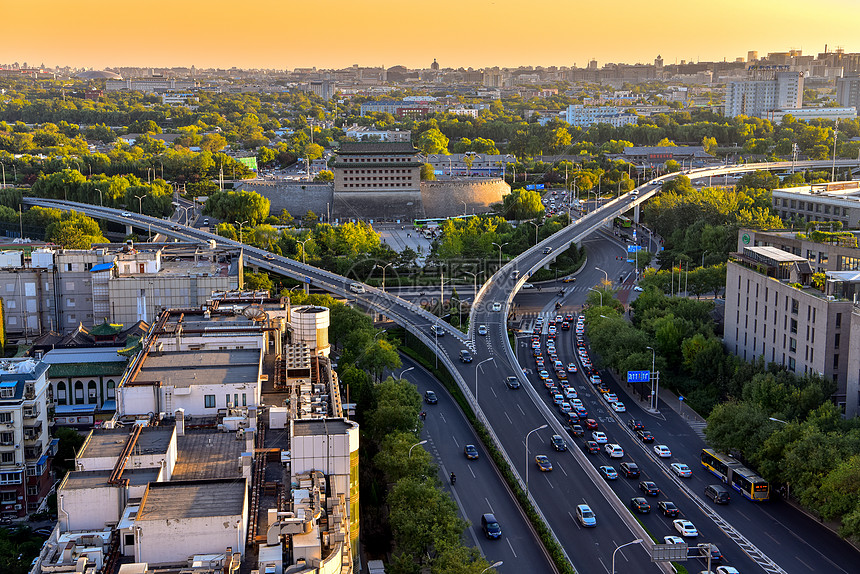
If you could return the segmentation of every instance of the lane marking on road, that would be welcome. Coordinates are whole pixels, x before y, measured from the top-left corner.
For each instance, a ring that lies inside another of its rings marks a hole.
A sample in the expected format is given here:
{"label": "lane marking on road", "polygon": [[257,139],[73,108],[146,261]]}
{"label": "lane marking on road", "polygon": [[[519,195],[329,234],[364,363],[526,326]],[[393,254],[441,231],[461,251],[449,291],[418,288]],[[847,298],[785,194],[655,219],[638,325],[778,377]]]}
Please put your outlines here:
{"label": "lane marking on road", "polygon": [[460,446],[460,445],[456,438],[452,434],[452,439],[455,444],[459,450]]}
{"label": "lane marking on road", "polygon": [[558,468],[566,475],[564,476],[568,476],[568,473],[567,473],[562,465],[558,464]]}
{"label": "lane marking on road", "polygon": [[439,418],[441,418],[441,420],[447,424],[447,422],[445,418],[443,413],[439,413]]}
{"label": "lane marking on road", "polygon": [[802,560],[798,557],[795,557],[796,560],[808,568],[809,570],[814,571],[814,568],[813,568],[807,564]]}
{"label": "lane marking on road", "polygon": [[513,423],[509,416],[508,416],[507,412],[504,412],[505,416],[509,422],[509,424],[513,425]]}
{"label": "lane marking on road", "polygon": [[477,478],[474,472],[471,467],[471,465],[467,466],[467,467],[472,475],[473,479],[475,479]]}
{"label": "lane marking on road", "polygon": [[493,387],[490,387],[490,389],[494,397],[498,398],[498,396],[495,391]]}
{"label": "lane marking on road", "polygon": [[506,539],[510,549],[515,558],[517,558],[517,555],[514,549],[510,540],[510,538],[508,538]]}
{"label": "lane marking on road", "polygon": [[519,409],[521,413],[524,417],[526,416],[522,408],[519,404],[517,404],[517,408]]}
{"label": "lane marking on road", "polygon": [[485,501],[490,511],[490,513],[495,513],[495,511],[492,505],[488,499],[488,498],[485,497]]}
{"label": "lane marking on road", "polygon": [[606,571],[607,573],[612,574],[609,569],[603,561],[602,557],[598,557],[598,559]]}
{"label": "lane marking on road", "polygon": [[554,487],[552,483],[549,479],[547,475],[544,472],[544,477],[547,481],[550,487],[554,489]]}

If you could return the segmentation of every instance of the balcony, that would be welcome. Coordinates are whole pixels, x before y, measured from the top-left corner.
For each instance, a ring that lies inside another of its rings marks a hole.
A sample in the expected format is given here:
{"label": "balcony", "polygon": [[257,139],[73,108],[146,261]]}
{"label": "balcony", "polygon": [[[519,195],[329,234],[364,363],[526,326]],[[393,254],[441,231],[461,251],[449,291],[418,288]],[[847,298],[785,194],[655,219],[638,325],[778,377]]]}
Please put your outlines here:
{"label": "balcony", "polygon": [[25,408],[22,410],[23,416],[26,419],[38,418],[41,414],[41,410],[37,405],[29,408]]}

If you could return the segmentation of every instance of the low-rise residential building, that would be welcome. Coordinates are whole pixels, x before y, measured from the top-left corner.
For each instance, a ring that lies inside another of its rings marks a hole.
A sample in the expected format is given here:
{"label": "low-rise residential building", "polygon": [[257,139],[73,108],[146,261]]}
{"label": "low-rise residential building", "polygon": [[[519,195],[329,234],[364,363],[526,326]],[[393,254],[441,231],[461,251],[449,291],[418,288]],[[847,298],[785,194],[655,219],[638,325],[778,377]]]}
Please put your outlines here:
{"label": "low-rise residential building", "polygon": [[783,121],[786,115],[790,115],[796,120],[810,121],[814,119],[835,121],[836,120],[854,119],[858,116],[856,107],[817,107],[783,108],[769,110],[762,116],[770,120],[775,124],[780,125]]}
{"label": "low-rise residential building", "polygon": [[774,211],[786,222],[793,220],[801,224],[812,221],[831,222],[840,222],[844,228],[860,228],[860,181],[845,181],[775,189],[771,193]]}
{"label": "low-rise residential building", "polygon": [[602,123],[611,125],[614,127],[621,127],[627,125],[636,125],[638,122],[638,114],[623,112],[620,108],[612,106],[587,106],[579,104],[573,104],[567,107],[566,120],[571,126],[586,128],[592,125]]}
{"label": "low-rise residential building", "polygon": [[361,126],[354,124],[344,130],[346,137],[361,141],[379,141],[402,142],[411,142],[411,130],[384,130],[366,126]]}
{"label": "low-rise residential building", "polygon": [[[855,270],[844,271],[826,269],[829,260],[856,267],[854,260],[860,260],[860,250],[855,247],[853,257],[843,253],[831,252],[831,245],[819,242],[813,250],[807,243],[776,236],[740,230],[738,252],[731,255],[727,268],[724,340],[729,351],[747,361],[759,359],[778,364],[799,375],[815,373],[833,380],[838,386],[833,399],[849,417],[857,415],[860,401],[860,371],[850,365],[860,365],[860,349],[851,335],[859,330],[860,314],[857,307],[857,295],[860,290],[860,274]],[[813,262],[809,258],[793,251],[807,251],[818,260]],[[812,281],[816,272],[825,274],[822,281]],[[772,244],[792,249],[787,251]]]}
{"label": "low-rise residential building", "polygon": [[612,159],[622,159],[626,162],[633,164],[642,169],[661,165],[672,159],[685,167],[700,167],[717,163],[722,163],[720,159],[706,152],[702,146],[633,146],[625,148],[620,154],[611,154]]}

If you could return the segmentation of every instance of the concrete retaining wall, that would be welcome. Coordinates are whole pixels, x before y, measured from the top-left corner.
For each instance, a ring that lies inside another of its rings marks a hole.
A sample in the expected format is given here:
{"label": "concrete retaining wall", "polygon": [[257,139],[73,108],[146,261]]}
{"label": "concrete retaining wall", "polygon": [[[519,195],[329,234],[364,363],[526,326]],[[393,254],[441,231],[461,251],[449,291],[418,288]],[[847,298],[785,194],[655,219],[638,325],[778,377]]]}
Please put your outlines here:
{"label": "concrete retaining wall", "polygon": [[[329,209],[333,209],[333,188],[331,183],[309,182],[244,182],[236,186],[235,190],[254,191],[270,200],[271,205],[270,214],[278,216],[284,208],[296,219],[300,219],[310,210],[319,216],[325,217]],[[332,213],[332,218],[336,217]]]}

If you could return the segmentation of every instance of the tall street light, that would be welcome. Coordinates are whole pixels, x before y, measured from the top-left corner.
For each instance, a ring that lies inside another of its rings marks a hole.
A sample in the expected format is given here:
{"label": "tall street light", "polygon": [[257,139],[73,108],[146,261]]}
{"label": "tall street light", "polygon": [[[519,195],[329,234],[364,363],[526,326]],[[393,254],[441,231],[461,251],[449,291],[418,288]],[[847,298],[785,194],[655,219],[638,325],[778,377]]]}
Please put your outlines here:
{"label": "tall street light", "polygon": [[478,396],[478,370],[481,365],[489,361],[494,361],[494,357],[491,357],[477,363],[475,371],[475,393],[476,407],[480,408],[479,407]]}
{"label": "tall street light", "polygon": [[138,199],[139,201],[139,214],[143,215],[142,214],[142,199],[148,196],[144,195],[140,196],[135,195],[134,197]]}
{"label": "tall street light", "polygon": [[658,380],[659,376],[655,371],[655,364],[656,352],[653,347],[649,346],[645,348],[652,350],[652,367],[650,376],[652,385],[651,390],[650,410],[653,412],[657,412],[657,393],[659,388],[659,384]]}
{"label": "tall street light", "polygon": [[611,285],[611,283],[608,278],[608,273],[604,270],[598,267],[595,267],[595,269],[604,273],[606,282],[607,284]]}
{"label": "tall street light", "polygon": [[588,290],[593,291],[598,293],[600,297],[601,307],[603,306],[602,298],[603,292],[599,290],[592,288],[588,288]]}
{"label": "tall street light", "polygon": [[377,268],[381,267],[383,272],[382,284],[382,288],[384,294],[385,292],[385,272],[387,267],[391,265],[395,262],[391,262],[383,266],[375,265],[374,264],[374,269]]}
{"label": "tall street light", "polygon": [[501,260],[502,262],[502,247],[508,244],[507,242],[500,244],[493,242],[492,243],[493,245],[498,247],[499,249],[499,267],[500,269],[502,265]]}
{"label": "tall street light", "polygon": [[528,475],[529,461],[528,440],[530,435],[535,432],[544,429],[549,425],[545,424],[530,431],[526,434],[525,443],[525,476],[526,494],[528,497]]}
{"label": "tall street light", "polygon": [[642,543],[642,539],[637,539],[630,542],[621,545],[616,548],[613,553],[612,558],[612,567],[611,574],[615,574],[615,558],[616,552],[622,548],[631,545],[638,544]]}
{"label": "tall street light", "polygon": [[402,371],[401,372],[398,378],[399,379],[403,379],[404,374],[416,368],[413,366],[408,368],[407,368]]}
{"label": "tall street light", "polygon": [[479,275],[485,272],[484,271],[480,271],[476,273],[468,272],[469,271],[464,271],[464,273],[473,276],[473,290],[474,288],[473,297],[473,306],[474,306],[477,295],[477,282],[476,280],[478,275]]}
{"label": "tall street light", "polygon": [[[297,241],[298,243],[302,245],[302,260],[303,266],[305,263],[305,243],[310,240],[312,238],[308,238],[302,241]],[[309,286],[307,282],[305,280],[304,285],[304,290],[306,294],[309,294]]]}
{"label": "tall street light", "polygon": [[242,222],[234,221],[234,224],[238,224],[239,225],[240,239],[240,243],[243,243],[243,236],[242,229],[244,224],[248,224],[250,222],[247,220]]}
{"label": "tall street light", "polygon": [[408,453],[408,458],[411,458],[411,454],[412,450],[413,449],[418,446],[425,444],[429,441],[423,440],[411,446]]}
{"label": "tall street light", "polygon": [[480,574],[484,574],[487,570],[493,569],[503,565],[503,561],[498,561],[493,564],[482,570]]}
{"label": "tall street light", "polygon": [[537,246],[538,240],[538,229],[543,223],[538,224],[530,221],[526,222],[528,223],[535,226],[535,243]]}

